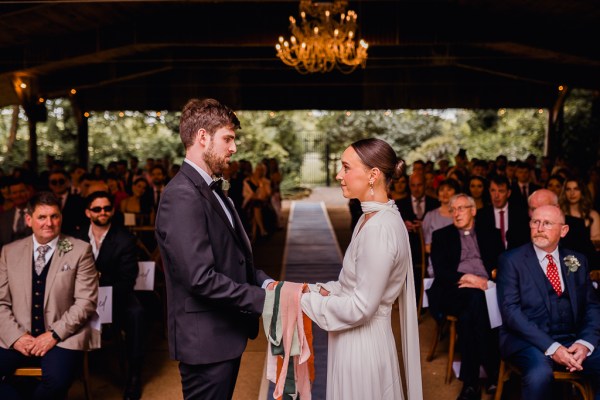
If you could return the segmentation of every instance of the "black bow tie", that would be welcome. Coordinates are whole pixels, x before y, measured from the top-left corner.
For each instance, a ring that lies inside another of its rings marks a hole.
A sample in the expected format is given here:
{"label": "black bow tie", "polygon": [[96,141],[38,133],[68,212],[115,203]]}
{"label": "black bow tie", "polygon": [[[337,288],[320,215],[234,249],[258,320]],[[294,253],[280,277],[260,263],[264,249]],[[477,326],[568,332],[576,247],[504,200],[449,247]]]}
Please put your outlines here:
{"label": "black bow tie", "polygon": [[224,182],[223,178],[216,178],[218,179],[214,179],[212,183],[210,183],[209,187],[213,190],[218,192],[222,192],[223,180]]}

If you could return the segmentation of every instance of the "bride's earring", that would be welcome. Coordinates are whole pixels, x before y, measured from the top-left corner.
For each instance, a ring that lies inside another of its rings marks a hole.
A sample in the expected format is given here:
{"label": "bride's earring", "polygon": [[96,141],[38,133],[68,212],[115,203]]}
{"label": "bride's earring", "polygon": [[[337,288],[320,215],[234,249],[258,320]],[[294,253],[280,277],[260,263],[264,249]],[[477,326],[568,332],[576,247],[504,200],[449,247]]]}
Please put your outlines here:
{"label": "bride's earring", "polygon": [[370,191],[371,196],[374,196],[374,192],[373,185],[374,183],[372,179],[369,181]]}

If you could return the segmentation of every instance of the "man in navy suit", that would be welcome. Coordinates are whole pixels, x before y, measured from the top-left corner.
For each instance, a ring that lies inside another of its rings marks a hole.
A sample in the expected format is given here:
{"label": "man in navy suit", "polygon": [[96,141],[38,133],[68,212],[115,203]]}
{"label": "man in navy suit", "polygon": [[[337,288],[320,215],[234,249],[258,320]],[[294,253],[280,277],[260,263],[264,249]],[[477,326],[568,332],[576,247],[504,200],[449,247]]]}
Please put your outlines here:
{"label": "man in navy suit", "polygon": [[232,201],[223,194],[213,177],[221,177],[231,157],[236,151],[235,130],[240,127],[239,121],[232,110],[213,99],[191,99],[181,112],[180,137],[186,149],[186,157],[179,172],[167,185],[162,194],[156,218],[156,236],[164,263],[167,288],[168,330],[170,356],[179,361],[184,399],[228,399],[232,397],[243,351],[249,338],[254,338],[258,335],[259,317],[263,310],[266,286],[272,281],[264,272],[254,268],[251,246]]}
{"label": "man in navy suit", "polygon": [[[580,218],[574,217],[569,215],[565,215],[565,222],[569,227],[567,234],[559,240],[560,245],[583,254],[586,256],[589,265],[593,266],[600,265],[595,249],[589,234],[589,230],[586,229],[584,220]],[[558,197],[555,193],[547,189],[538,189],[528,197],[529,214],[531,215],[535,209],[543,205],[550,205],[559,206]]]}
{"label": "man in navy suit", "polygon": [[[546,205],[534,209],[530,223],[530,233],[532,242],[502,254],[499,261],[497,294],[503,322],[500,332],[500,349],[502,357],[518,368],[522,374],[522,398],[528,399],[550,399],[552,391],[553,369],[581,372],[592,376],[592,382],[600,383],[600,353],[597,349],[600,344],[600,304],[593,291],[587,261],[584,255],[558,246],[559,240],[567,234],[569,228],[560,209],[552,205]],[[600,399],[600,392],[597,386],[595,399]]]}

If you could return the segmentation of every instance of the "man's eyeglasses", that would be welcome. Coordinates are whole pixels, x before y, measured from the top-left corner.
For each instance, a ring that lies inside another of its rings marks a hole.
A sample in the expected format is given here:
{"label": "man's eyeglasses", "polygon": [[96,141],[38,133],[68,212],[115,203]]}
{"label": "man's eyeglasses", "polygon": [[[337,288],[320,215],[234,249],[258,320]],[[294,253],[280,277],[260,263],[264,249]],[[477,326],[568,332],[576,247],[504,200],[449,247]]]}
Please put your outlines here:
{"label": "man's eyeglasses", "polygon": [[536,229],[540,227],[541,226],[545,230],[549,230],[553,228],[553,227],[557,225],[562,226],[563,224],[561,223],[553,222],[545,220],[546,221],[538,220],[531,220],[529,223],[530,228],[534,228]]}
{"label": "man's eyeglasses", "polygon": [[53,179],[48,182],[52,185],[63,185],[67,182],[66,181],[65,179]]}
{"label": "man's eyeglasses", "polygon": [[457,211],[460,213],[464,212],[464,211],[473,207],[472,205],[464,205],[466,206],[462,206],[454,207],[450,208],[449,211],[451,213],[453,213]]}
{"label": "man's eyeglasses", "polygon": [[103,209],[105,212],[109,212],[112,211],[113,207],[111,206],[106,206],[102,207],[99,206],[95,207],[89,208],[89,210],[95,213],[100,213]]}

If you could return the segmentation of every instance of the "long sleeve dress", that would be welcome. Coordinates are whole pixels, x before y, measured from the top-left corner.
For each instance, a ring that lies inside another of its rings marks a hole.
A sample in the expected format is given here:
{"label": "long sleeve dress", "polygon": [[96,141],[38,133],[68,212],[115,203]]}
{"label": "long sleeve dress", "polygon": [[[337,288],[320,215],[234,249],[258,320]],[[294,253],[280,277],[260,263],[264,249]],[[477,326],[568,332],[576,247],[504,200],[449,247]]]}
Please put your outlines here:
{"label": "long sleeve dress", "polygon": [[[407,231],[394,202],[384,203],[367,203],[379,211],[362,226],[365,216],[360,217],[345,255],[338,281],[319,284],[331,292],[327,297],[314,292],[303,294],[301,302],[302,310],[320,327],[328,332],[327,400],[397,400],[401,399],[416,400],[422,399],[422,391],[419,342],[411,256]],[[403,391],[395,342],[391,325],[392,304],[399,297],[401,338],[406,387]]]}

